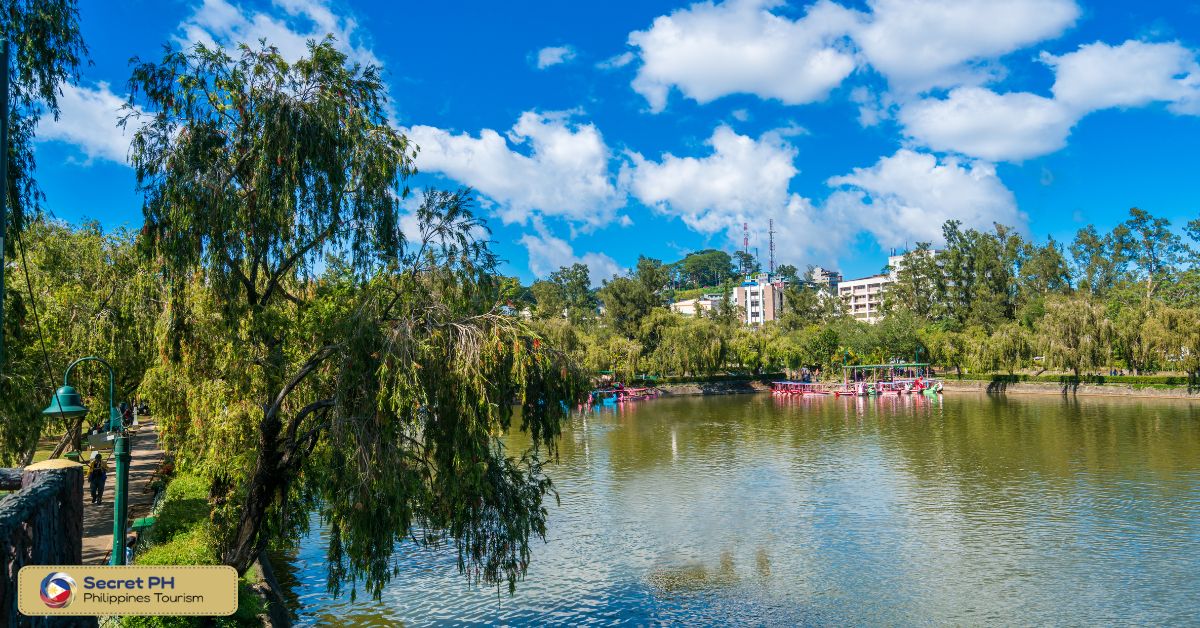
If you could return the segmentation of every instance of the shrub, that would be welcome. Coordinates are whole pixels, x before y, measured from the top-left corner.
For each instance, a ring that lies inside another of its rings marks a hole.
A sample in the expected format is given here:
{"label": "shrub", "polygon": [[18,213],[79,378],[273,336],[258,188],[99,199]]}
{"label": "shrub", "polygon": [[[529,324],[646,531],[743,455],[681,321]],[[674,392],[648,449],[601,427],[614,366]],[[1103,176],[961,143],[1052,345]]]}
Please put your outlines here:
{"label": "shrub", "polygon": [[[207,496],[210,487],[205,479],[197,475],[179,474],[168,484],[154,523],[147,536],[149,547],[135,557],[134,563],[138,565],[220,565],[212,533]],[[191,617],[124,617],[121,625],[139,628],[179,628],[204,625],[213,625],[222,627],[259,626],[263,623],[258,617],[266,612],[260,595],[252,590],[248,575],[239,580],[238,609],[232,616],[211,618]]]}

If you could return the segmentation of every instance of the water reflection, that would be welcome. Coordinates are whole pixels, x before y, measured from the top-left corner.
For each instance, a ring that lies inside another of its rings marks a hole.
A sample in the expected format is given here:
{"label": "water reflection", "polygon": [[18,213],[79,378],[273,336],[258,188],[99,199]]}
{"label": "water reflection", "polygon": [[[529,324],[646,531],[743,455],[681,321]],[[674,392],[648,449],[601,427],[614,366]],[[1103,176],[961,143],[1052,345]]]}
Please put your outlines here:
{"label": "water reflection", "polygon": [[[560,461],[552,469],[562,506],[551,509],[550,542],[537,547],[528,579],[513,597],[466,588],[448,552],[401,546],[400,572],[380,603],[327,598],[324,592],[323,538],[314,532],[292,562],[294,594],[304,622],[369,625],[529,623],[592,624],[665,622],[803,624],[995,624],[1199,623],[1200,610],[1200,405],[1146,400],[1067,400],[1057,397],[993,397],[958,394],[944,397],[825,398],[754,396],[665,399],[619,406],[576,418],[561,440]],[[523,436],[512,434],[510,446],[524,447]]]}

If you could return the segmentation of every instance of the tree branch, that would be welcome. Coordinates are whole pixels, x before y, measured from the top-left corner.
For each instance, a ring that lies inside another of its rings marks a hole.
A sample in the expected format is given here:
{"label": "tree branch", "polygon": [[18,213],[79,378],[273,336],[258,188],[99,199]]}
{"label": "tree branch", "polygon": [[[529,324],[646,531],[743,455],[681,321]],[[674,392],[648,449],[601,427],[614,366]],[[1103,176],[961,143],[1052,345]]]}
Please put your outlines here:
{"label": "tree branch", "polygon": [[338,226],[337,222],[332,222],[328,227],[309,242],[295,251],[291,256],[285,259],[275,271],[271,273],[268,283],[261,300],[264,305],[271,294],[278,285],[281,278],[297,263],[307,254],[335,233]]}
{"label": "tree branch", "polygon": [[304,442],[310,443],[305,454],[310,453],[317,436],[324,425],[320,424],[307,432],[301,440],[295,440],[297,429],[307,415],[320,411],[323,418],[334,405],[334,400],[330,398],[321,400],[311,403],[300,410],[289,422],[285,438],[287,443],[281,456],[280,466],[285,470],[292,470],[294,466],[299,464],[301,457],[297,456],[297,452]]}
{"label": "tree branch", "polygon": [[[313,354],[290,381],[279,392],[264,414],[265,417],[277,415],[286,397],[309,375],[318,368],[323,361],[332,355],[339,345],[326,345]],[[290,436],[294,436],[295,427],[289,425]]]}

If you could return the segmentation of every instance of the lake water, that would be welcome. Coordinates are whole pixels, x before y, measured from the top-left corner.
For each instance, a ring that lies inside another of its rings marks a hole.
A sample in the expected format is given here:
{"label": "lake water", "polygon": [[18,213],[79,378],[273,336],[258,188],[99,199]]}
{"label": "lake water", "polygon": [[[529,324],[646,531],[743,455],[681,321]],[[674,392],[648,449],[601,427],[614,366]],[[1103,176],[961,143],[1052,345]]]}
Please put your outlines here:
{"label": "lake water", "polygon": [[1019,625],[1200,624],[1200,404],[1177,401],[1083,399],[950,393],[941,399],[776,398],[768,395],[658,399],[575,418],[562,439],[560,461],[550,469],[562,502],[550,508],[549,542],[537,544],[528,577],[511,597],[494,589],[469,589],[456,571],[454,552],[401,546],[400,573],[385,590],[382,601],[331,599],[325,592],[324,537],[315,530],[292,558],[277,565],[304,624],[413,625],[684,623],[758,625]]}

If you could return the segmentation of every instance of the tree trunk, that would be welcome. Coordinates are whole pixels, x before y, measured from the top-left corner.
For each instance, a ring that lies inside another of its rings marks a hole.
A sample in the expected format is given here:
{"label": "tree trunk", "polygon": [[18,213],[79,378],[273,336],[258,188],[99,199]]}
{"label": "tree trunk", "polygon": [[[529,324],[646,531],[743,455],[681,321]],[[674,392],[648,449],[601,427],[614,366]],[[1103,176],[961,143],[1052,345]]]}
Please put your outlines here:
{"label": "tree trunk", "polygon": [[32,440],[32,442],[23,454],[18,462],[18,467],[25,467],[32,463],[34,457],[35,457],[38,444],[40,437],[39,435],[35,435]]}
{"label": "tree trunk", "polygon": [[235,568],[241,576],[257,560],[259,547],[258,538],[264,518],[282,481],[279,470],[280,454],[278,439],[282,426],[277,412],[272,412],[260,423],[260,439],[258,445],[258,456],[254,470],[247,484],[247,490],[234,541],[223,557],[223,562]]}
{"label": "tree trunk", "polygon": [[50,459],[55,459],[62,455],[66,449],[68,445],[73,445],[75,451],[82,451],[81,444],[81,429],[83,418],[79,417],[74,423],[66,432],[50,455]]}

